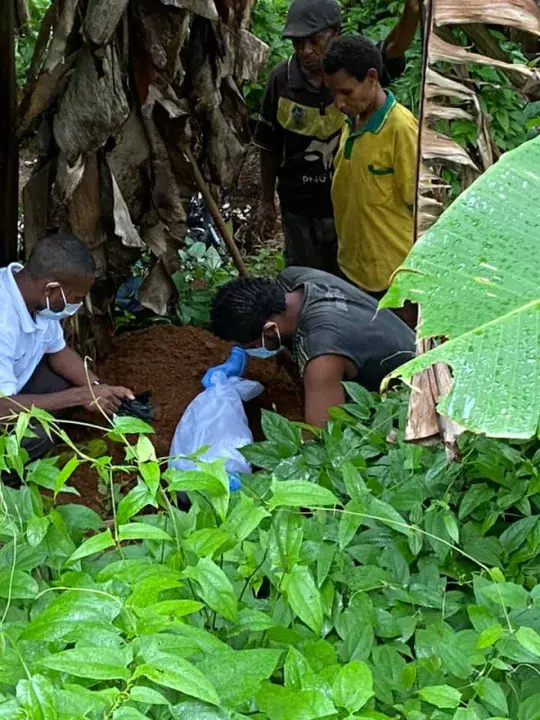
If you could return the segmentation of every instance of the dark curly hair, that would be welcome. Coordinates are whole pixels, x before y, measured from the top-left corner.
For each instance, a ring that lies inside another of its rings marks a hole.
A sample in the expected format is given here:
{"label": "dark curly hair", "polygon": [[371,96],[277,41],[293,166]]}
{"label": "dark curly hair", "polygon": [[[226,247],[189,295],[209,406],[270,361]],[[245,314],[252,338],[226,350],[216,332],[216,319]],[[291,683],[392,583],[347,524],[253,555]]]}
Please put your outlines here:
{"label": "dark curly hair", "polygon": [[332,75],[342,70],[362,82],[370,69],[375,69],[381,79],[383,68],[382,54],[379,49],[374,43],[360,35],[349,34],[338,37],[332,41],[323,59],[323,69],[325,74]]}
{"label": "dark curly hair", "polygon": [[211,328],[213,333],[223,340],[246,344],[256,341],[261,335],[265,325],[271,317],[286,310],[286,299],[285,292],[275,280],[263,278],[239,278],[227,283],[218,290],[213,302],[211,312]]}

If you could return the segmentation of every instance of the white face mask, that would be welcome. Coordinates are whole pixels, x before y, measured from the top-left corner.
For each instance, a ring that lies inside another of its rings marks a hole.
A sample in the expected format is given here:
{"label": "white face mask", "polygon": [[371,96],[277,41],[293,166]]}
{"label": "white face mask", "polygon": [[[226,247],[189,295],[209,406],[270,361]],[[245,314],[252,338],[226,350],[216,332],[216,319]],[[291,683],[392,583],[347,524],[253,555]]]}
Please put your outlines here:
{"label": "white face mask", "polygon": [[264,329],[265,331],[268,326],[263,329],[262,337],[261,341],[262,343],[261,347],[251,348],[246,348],[246,351],[249,356],[261,359],[268,359],[277,355],[283,348],[280,335],[279,328],[276,327],[277,336],[279,341],[279,347],[275,350],[270,350],[265,347]]}
{"label": "white face mask", "polygon": [[56,283],[51,283],[46,287],[60,287],[61,294],[64,302],[64,306],[63,310],[55,311],[50,308],[50,303],[48,295],[46,299],[47,308],[37,311],[37,314],[42,318],[59,321],[75,315],[81,307],[83,303],[68,303],[63,290],[62,286]]}

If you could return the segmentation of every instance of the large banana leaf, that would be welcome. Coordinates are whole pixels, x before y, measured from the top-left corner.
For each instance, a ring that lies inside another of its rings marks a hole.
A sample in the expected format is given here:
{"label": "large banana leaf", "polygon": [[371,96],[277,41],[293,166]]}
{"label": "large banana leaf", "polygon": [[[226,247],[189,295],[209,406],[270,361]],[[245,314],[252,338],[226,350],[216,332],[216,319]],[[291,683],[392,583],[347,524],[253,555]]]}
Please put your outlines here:
{"label": "large banana leaf", "polygon": [[462,193],[417,243],[397,274],[380,307],[400,306],[406,298],[422,304],[422,323],[417,337],[444,337],[448,340],[429,352],[414,359],[392,374],[408,381],[415,374],[436,362],[449,363],[454,379],[451,391],[439,402],[438,411],[472,431],[498,437],[528,438],[537,431],[540,417],[540,138],[536,138],[505,155]]}

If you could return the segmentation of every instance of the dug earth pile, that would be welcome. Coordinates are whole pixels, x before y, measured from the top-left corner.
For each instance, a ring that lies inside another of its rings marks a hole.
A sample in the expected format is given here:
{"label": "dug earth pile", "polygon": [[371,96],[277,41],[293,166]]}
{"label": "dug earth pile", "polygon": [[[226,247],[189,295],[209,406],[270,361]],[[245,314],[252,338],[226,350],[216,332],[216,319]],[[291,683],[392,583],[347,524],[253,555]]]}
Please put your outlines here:
{"label": "dug earth pile", "polygon": [[[98,376],[108,383],[128,387],[136,394],[150,390],[155,410],[154,430],[156,435],[151,436],[158,457],[167,457],[178,421],[191,401],[203,390],[201,379],[208,368],[221,364],[227,359],[231,346],[202,329],[186,326],[180,328],[168,325],[155,325],[138,331],[123,333],[115,339],[110,353],[98,368]],[[246,404],[246,410],[255,440],[263,439],[261,428],[261,409],[274,410],[292,420],[303,420],[303,403],[301,391],[285,371],[279,367],[274,359],[262,360],[250,359],[245,377],[259,381],[265,389],[262,395]],[[82,495],[77,501],[73,496],[63,496],[63,502],[81,502],[104,514],[103,501],[97,493],[97,475],[90,467],[82,466],[73,477],[73,483]],[[116,458],[118,451],[114,452],[114,444],[111,450]],[[122,452],[117,460],[121,463]],[[89,438],[76,437],[80,440]]]}
{"label": "dug earth pile", "polygon": [[[208,368],[221,364],[228,358],[231,346],[202,329],[187,326],[179,328],[167,325],[156,325],[142,330],[122,334],[116,338],[111,352],[99,367],[98,376],[109,384],[127,386],[136,393],[150,390],[155,408],[155,420],[153,424],[156,433],[153,439],[158,456],[168,456],[172,439],[178,422],[190,402],[203,390],[201,379]],[[260,433],[260,408],[273,410],[294,420],[302,420],[302,400],[300,391],[289,376],[272,359],[264,360],[250,359],[245,376],[258,381],[266,388],[263,395],[247,404],[246,408],[256,439],[262,439]]]}

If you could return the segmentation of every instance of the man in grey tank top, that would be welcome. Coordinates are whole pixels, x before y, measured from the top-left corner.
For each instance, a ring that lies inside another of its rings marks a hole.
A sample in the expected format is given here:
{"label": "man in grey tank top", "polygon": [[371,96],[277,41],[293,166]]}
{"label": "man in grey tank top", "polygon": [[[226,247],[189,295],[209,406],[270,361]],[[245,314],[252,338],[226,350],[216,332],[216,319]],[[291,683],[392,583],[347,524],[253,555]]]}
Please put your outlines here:
{"label": "man in grey tank top", "polygon": [[212,331],[220,338],[244,347],[251,356],[262,358],[273,357],[285,348],[291,351],[305,388],[305,421],[320,428],[326,422],[328,409],[346,402],[342,380],[353,380],[372,391],[378,391],[382,378],[415,355],[415,335],[392,311],[384,309],[377,312],[377,302],[358,288],[326,272],[302,267],[288,267],[275,280],[260,278],[240,278],[227,283],[217,293],[212,306]]}

